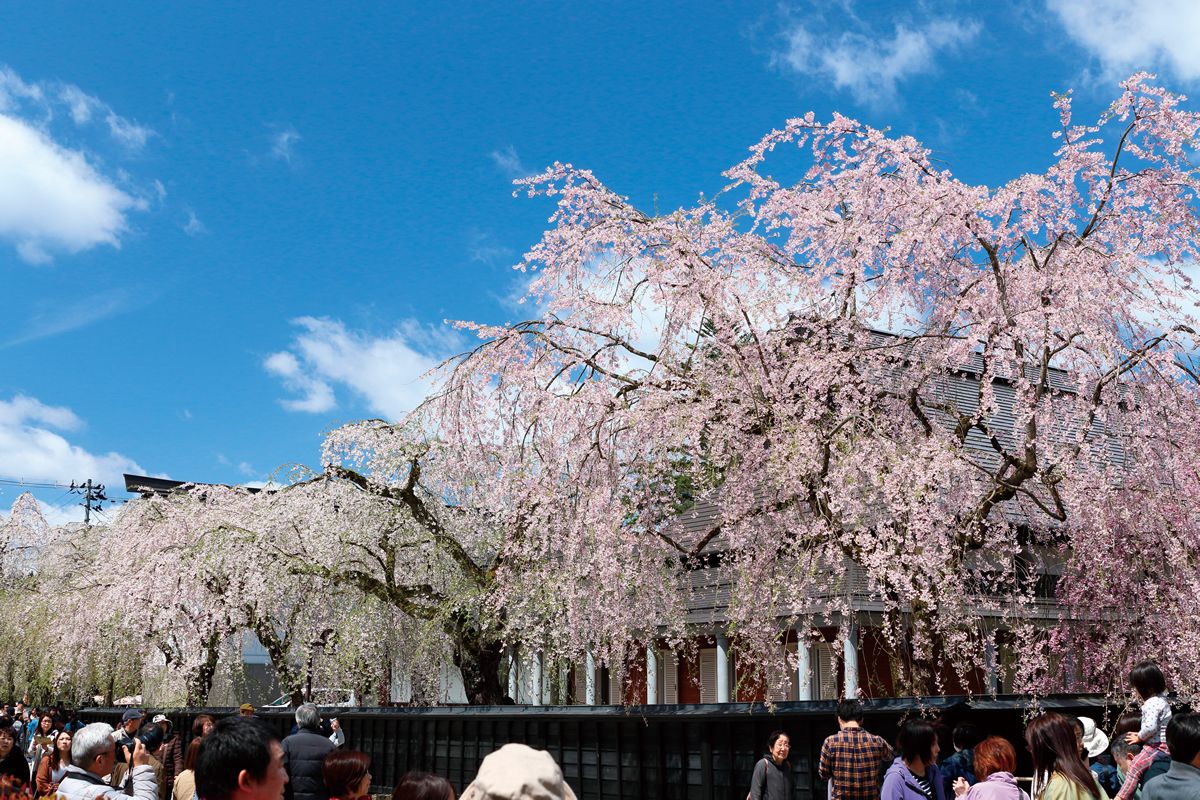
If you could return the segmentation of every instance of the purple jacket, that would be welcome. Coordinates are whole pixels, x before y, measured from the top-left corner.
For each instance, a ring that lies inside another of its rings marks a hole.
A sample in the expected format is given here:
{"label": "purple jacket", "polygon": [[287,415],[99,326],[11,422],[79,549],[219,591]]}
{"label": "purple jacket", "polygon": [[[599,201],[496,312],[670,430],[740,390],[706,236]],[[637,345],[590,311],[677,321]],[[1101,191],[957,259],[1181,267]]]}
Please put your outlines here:
{"label": "purple jacket", "polygon": [[[897,757],[885,774],[881,790],[881,800],[928,800],[902,759]],[[943,778],[937,765],[930,765],[927,769],[926,776],[930,783],[930,788],[933,793],[933,800],[947,800],[944,794]]]}
{"label": "purple jacket", "polygon": [[1030,800],[1029,795],[1019,787],[1013,775],[1007,772],[998,772],[990,775],[983,781],[977,783],[970,788],[963,797],[963,800]]}

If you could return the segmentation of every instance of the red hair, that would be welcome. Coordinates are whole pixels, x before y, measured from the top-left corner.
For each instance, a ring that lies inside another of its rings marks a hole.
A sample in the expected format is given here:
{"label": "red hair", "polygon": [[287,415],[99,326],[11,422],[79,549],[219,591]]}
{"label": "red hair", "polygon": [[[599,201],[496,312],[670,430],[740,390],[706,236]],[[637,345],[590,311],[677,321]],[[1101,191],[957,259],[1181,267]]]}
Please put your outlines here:
{"label": "red hair", "polygon": [[974,747],[974,757],[975,773],[978,780],[982,781],[993,774],[1001,772],[1013,773],[1016,768],[1016,756],[1014,747],[1005,739],[995,736],[989,736]]}

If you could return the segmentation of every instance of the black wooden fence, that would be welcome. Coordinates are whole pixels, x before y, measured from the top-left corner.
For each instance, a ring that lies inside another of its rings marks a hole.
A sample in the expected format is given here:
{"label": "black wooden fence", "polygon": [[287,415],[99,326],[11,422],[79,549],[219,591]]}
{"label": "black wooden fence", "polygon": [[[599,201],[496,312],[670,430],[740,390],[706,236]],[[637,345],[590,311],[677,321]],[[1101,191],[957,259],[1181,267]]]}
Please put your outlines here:
{"label": "black wooden fence", "polygon": [[[620,707],[534,707],[530,706],[324,709],[324,717],[340,719],[348,747],[370,755],[376,793],[390,793],[404,771],[421,770],[446,776],[460,793],[471,781],[484,757],[507,742],[520,742],[551,753],[581,800],[651,799],[741,800],[747,793],[753,766],[764,755],[766,738],[773,730],[787,731],[792,743],[790,762],[797,778],[796,800],[825,800],[826,790],[816,774],[821,742],[837,730],[833,701],[778,703],[773,711],[760,704],[741,704]],[[915,715],[938,717],[948,732],[965,720],[1013,742],[1020,759],[1018,774],[1032,773],[1021,738],[1028,709],[1027,700],[1015,697],[968,701],[963,697],[933,698],[921,704],[909,699],[879,700],[868,705],[864,727],[893,741],[902,721]],[[1102,726],[1117,710],[1099,696],[1074,695],[1043,698],[1041,707],[1095,718]],[[190,740],[192,720],[203,712],[219,718],[237,712],[234,708],[164,710],[186,741]],[[294,723],[292,710],[260,710],[257,715],[286,735]],[[85,722],[103,721],[117,726],[124,709],[89,709],[80,714]],[[952,752],[948,737],[942,744],[944,754]]]}

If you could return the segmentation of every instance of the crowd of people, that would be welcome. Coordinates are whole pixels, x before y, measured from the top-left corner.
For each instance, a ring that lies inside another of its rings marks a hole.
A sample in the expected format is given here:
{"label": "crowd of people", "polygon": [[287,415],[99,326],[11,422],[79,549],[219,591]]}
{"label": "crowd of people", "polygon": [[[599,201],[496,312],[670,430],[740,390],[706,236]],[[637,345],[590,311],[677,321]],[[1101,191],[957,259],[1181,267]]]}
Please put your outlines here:
{"label": "crowd of people", "polygon": [[[370,759],[366,754],[343,747],[346,739],[337,720],[323,720],[317,706],[307,702],[295,710],[295,726],[285,738],[256,716],[254,708],[245,703],[236,715],[218,720],[204,713],[194,718],[187,747],[164,714],[148,717],[135,708],[124,712],[119,728],[100,722],[84,725],[75,714],[58,708],[28,709],[20,703],[0,710],[0,795],[73,800],[276,800],[362,800],[371,793]],[[575,800],[574,794],[551,755],[520,744],[507,744],[485,758],[474,781],[462,792],[461,800]],[[460,800],[447,778],[415,771],[404,774],[392,794],[392,800]]]}
{"label": "crowd of people", "polygon": [[[915,717],[902,725],[894,745],[863,728],[864,708],[856,699],[842,700],[837,709],[839,731],[822,744],[817,774],[828,786],[828,800],[1077,800],[1200,800],[1200,714],[1172,714],[1163,674],[1153,662],[1144,662],[1131,671],[1130,682],[1142,708],[1117,720],[1110,737],[1091,718],[1044,712],[1030,720],[1022,737],[1032,765],[1032,777],[1018,778],[1015,743],[965,722],[955,727],[950,738],[954,752],[942,758],[938,731],[933,722]],[[118,729],[104,723],[83,724],[74,713],[57,708],[27,708],[20,703],[0,710],[0,794],[80,800],[314,800],[364,800],[371,792],[373,778],[368,755],[345,747],[345,737],[336,718],[325,722],[316,706],[308,702],[295,710],[295,727],[282,738],[246,704],[233,716],[219,720],[204,714],[195,717],[187,746],[165,715],[126,711]],[[391,796],[396,800],[576,800],[558,765],[547,752],[509,743],[485,758],[474,780],[459,796],[447,778],[421,772],[404,773]],[[748,800],[792,800],[796,787],[789,760],[791,741],[785,731],[775,731],[766,740],[766,752],[753,769]]]}
{"label": "crowd of people", "polygon": [[[888,741],[863,729],[864,709],[856,699],[842,700],[837,709],[839,732],[823,742],[818,769],[819,779],[828,782],[828,800],[1031,800],[1200,800],[1200,714],[1173,714],[1167,697],[1165,677],[1154,662],[1143,662],[1132,670],[1128,681],[1140,704],[1140,711],[1119,717],[1110,738],[1091,718],[1044,712],[1028,722],[1023,739],[1033,767],[1027,790],[1016,776],[1017,753],[1013,743],[997,735],[988,735],[969,722],[955,726],[951,739],[955,752],[941,759],[938,728],[926,719],[911,719],[903,725],[893,747]],[[767,740],[767,752],[754,769],[748,800],[781,800],[794,797],[794,779],[787,759],[790,743],[785,732],[777,731]]]}

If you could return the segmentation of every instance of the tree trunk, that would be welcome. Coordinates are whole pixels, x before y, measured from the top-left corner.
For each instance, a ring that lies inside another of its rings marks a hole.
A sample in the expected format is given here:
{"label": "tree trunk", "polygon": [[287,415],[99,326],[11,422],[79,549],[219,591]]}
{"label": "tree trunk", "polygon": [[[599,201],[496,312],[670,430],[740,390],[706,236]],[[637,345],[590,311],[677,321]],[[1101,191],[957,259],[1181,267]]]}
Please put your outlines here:
{"label": "tree trunk", "polygon": [[294,668],[287,655],[287,646],[285,640],[281,639],[268,621],[255,618],[253,624],[254,633],[268,653],[281,688],[289,694],[291,706],[297,707],[304,703],[303,682],[302,675]]}
{"label": "tree trunk", "polygon": [[187,706],[192,707],[202,707],[206,705],[211,689],[219,658],[220,632],[215,630],[209,634],[204,643],[205,659],[200,665],[192,669],[187,678]]}
{"label": "tree trunk", "polygon": [[453,662],[460,671],[467,700],[470,705],[499,705],[503,696],[499,674],[504,648],[497,639],[489,637],[485,639],[470,623],[459,621],[447,623],[446,630],[454,641]]}

